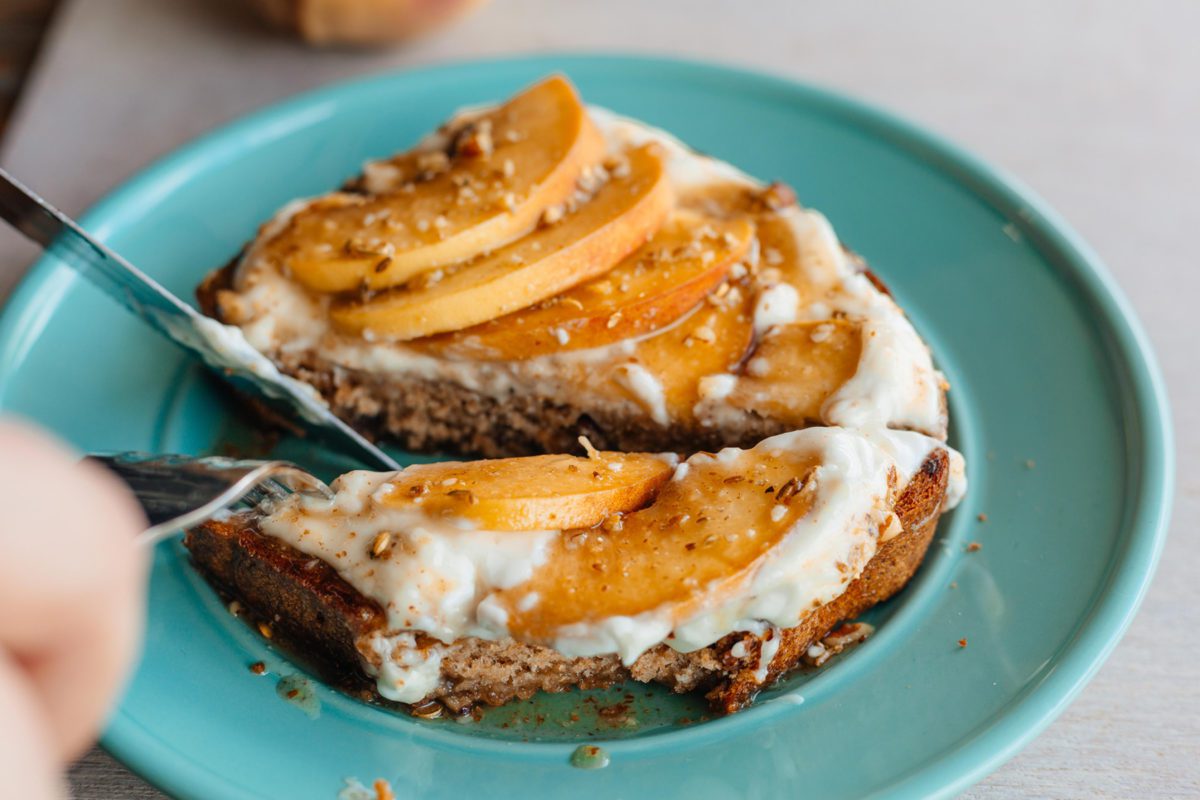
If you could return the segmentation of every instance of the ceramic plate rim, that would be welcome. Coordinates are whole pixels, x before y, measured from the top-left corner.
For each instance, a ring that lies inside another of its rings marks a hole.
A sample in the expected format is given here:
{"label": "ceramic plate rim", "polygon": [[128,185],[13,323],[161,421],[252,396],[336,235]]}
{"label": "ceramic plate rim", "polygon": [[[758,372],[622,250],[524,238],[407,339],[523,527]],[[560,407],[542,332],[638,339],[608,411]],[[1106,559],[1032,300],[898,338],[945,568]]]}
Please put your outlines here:
{"label": "ceramic plate rim", "polygon": [[[1001,766],[1056,718],[1100,667],[1132,620],[1151,580],[1165,540],[1174,484],[1174,456],[1170,417],[1164,382],[1146,337],[1129,304],[1096,254],[1043,200],[1017,180],[953,144],[885,110],[824,88],[742,67],[687,59],[618,53],[550,53],[444,63],[412,69],[394,70],[330,84],[277,102],[225,124],[158,159],[113,190],[84,215],[81,222],[102,239],[126,221],[133,210],[240,150],[239,139],[267,126],[276,131],[305,124],[310,115],[345,92],[368,90],[377,84],[434,73],[470,80],[471,73],[490,65],[536,63],[568,69],[594,62],[618,62],[735,84],[764,86],[851,122],[957,180],[994,208],[1018,210],[1017,224],[1054,270],[1068,278],[1084,301],[1098,312],[1097,322],[1109,340],[1109,363],[1130,378],[1121,396],[1128,415],[1140,424],[1127,446],[1142,457],[1141,473],[1129,481],[1132,512],[1125,528],[1129,536],[1092,608],[1082,619],[1046,678],[951,752],[904,775],[887,793],[949,797]],[[230,790],[224,778],[152,741],[130,720],[117,712],[101,742],[106,749],[151,783],[193,796]],[[23,343],[36,337],[47,320],[38,318],[38,300],[66,290],[76,276],[47,258],[31,267],[0,312],[0,375],[19,364]]]}

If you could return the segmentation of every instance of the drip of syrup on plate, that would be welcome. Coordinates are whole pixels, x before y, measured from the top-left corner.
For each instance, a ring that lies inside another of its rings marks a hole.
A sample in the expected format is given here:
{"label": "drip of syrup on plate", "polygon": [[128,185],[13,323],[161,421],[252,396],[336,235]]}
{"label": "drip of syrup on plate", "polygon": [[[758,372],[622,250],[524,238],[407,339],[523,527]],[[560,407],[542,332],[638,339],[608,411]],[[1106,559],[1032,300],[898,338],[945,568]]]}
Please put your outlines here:
{"label": "drip of syrup on plate", "polygon": [[292,674],[281,678],[276,685],[276,693],[280,698],[302,710],[309,718],[314,719],[318,717],[320,712],[320,701],[310,680],[300,674]]}

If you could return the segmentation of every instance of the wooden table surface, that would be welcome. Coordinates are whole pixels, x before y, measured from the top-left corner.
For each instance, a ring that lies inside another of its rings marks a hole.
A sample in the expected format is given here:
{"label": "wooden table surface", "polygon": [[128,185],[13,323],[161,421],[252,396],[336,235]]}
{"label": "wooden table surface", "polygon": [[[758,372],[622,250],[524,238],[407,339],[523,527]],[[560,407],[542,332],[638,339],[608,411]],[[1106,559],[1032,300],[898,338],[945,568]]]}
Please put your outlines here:
{"label": "wooden table surface", "polygon": [[[1052,203],[1097,248],[1137,307],[1155,345],[1172,393],[1179,465],[1175,523],[1157,579],[1128,635],[1080,698],[1033,745],[965,795],[974,798],[1200,797],[1200,645],[1191,633],[1200,627],[1200,546],[1187,521],[1200,518],[1200,388],[1196,312],[1200,278],[1193,241],[1200,182],[1200,2],[1157,0],[1132,4],[1115,0],[1014,0],[984,5],[945,0],[915,0],[905,3],[669,0],[566,3],[549,0],[497,0],[455,28],[403,49],[374,53],[312,52],[261,31],[236,0],[64,0],[3,145],[1,161],[72,213],[81,211],[134,170],[215,125],[291,93],[334,80],[390,68],[506,53],[599,49],[681,54],[753,66],[848,91],[939,131],[1023,179]],[[72,769],[71,783],[80,798],[160,797],[101,752],[93,751]],[[34,252],[5,230],[0,233],[0,298],[19,276]]]}

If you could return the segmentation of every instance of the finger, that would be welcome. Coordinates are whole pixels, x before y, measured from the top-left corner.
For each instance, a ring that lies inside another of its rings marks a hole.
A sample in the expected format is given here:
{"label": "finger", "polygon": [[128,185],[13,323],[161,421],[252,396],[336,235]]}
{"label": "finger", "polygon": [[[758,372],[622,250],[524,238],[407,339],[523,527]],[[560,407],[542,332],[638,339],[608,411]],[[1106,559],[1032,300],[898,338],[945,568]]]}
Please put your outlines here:
{"label": "finger", "polygon": [[79,465],[78,457],[61,445],[26,428],[0,423],[0,648],[8,650],[23,667],[43,709],[60,758],[72,759],[94,738],[133,660],[142,626],[145,556],[132,540],[145,523],[138,507],[117,480],[93,465]]}
{"label": "finger", "polygon": [[0,796],[33,800],[49,800],[68,797],[61,779],[56,756],[56,746],[33,689],[23,672],[12,659],[0,653],[0,708],[4,716],[4,724],[0,726]]}

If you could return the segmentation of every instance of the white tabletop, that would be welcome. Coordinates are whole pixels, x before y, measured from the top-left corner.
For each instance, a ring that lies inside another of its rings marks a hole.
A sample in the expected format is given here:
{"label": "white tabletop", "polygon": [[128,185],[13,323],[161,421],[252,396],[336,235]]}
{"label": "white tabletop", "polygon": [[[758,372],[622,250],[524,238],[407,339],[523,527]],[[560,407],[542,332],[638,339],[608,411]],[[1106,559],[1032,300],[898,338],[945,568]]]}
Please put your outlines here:
{"label": "white tabletop", "polygon": [[[1157,579],[1125,640],[1079,699],[1034,744],[966,795],[975,798],[1200,796],[1200,624],[1200,545],[1189,528],[1200,515],[1200,385],[1196,315],[1200,286],[1194,234],[1200,173],[1200,3],[1177,1],[1016,0],[990,4],[929,0],[900,3],[667,0],[609,0],[585,4],[548,0],[498,0],[459,26],[407,48],[376,53],[312,52],[259,31],[236,0],[66,0],[4,146],[3,163],[70,212],[79,212],[136,169],[202,131],[273,100],[329,81],[395,67],[507,53],[598,49],[680,54],[756,67],[841,89],[899,112],[953,139],[1022,178],[1061,211],[1099,251],[1133,301],[1158,351],[1173,396],[1179,463],[1175,524]],[[71,773],[76,795],[83,798],[160,797],[98,750],[91,752]],[[0,296],[19,277],[33,252],[6,231],[0,233]]]}

